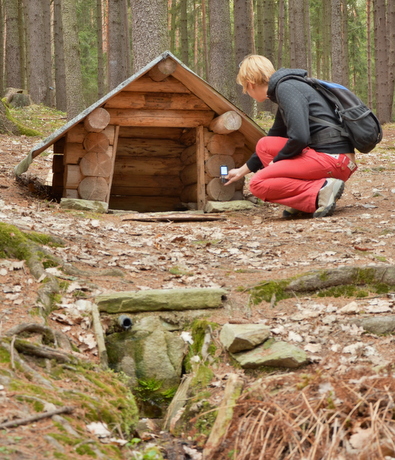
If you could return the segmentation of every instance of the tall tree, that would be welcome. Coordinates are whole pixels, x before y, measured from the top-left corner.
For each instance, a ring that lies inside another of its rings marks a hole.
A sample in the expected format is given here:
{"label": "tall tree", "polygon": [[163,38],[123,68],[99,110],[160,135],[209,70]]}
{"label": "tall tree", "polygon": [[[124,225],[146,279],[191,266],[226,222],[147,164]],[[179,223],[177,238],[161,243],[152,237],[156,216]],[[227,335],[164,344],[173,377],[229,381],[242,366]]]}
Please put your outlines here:
{"label": "tall tree", "polygon": [[131,0],[132,16],[132,35],[133,61],[134,72],[138,71],[159,55],[168,49],[167,14],[167,1],[161,0]]}
{"label": "tall tree", "polygon": [[332,75],[332,80],[336,82],[341,84],[345,83],[343,77],[343,54],[344,38],[342,32],[342,0],[331,0],[331,34],[332,38],[331,49]]}
{"label": "tall tree", "polygon": [[25,3],[26,27],[27,27],[28,83],[28,89],[33,101],[38,104],[42,103],[50,105],[50,87],[52,86],[50,78],[51,70],[47,65],[47,53],[49,44],[45,42],[48,40],[48,29],[50,26],[44,3],[40,0],[30,0]]}
{"label": "tall tree", "polygon": [[18,0],[4,0],[3,4],[4,8],[6,32],[5,37],[5,83],[7,87],[23,88],[24,84],[21,73],[21,58],[19,36]]}
{"label": "tall tree", "polygon": [[289,23],[290,39],[291,61],[291,66],[305,69],[308,67],[307,64],[306,31],[310,25],[305,23],[305,4],[304,0],[289,0]]}
{"label": "tall tree", "polygon": [[181,47],[181,59],[183,63],[187,66],[189,66],[189,53],[188,30],[188,18],[187,7],[188,3],[187,0],[180,0],[180,14],[181,12],[180,21],[180,25]]}
{"label": "tall tree", "polygon": [[98,97],[101,98],[107,91],[106,79],[106,75],[104,65],[103,37],[103,15],[102,0],[96,0],[96,21],[97,43],[97,66],[98,88]]}
{"label": "tall tree", "polygon": [[[392,108],[394,98],[395,82],[395,5],[393,1],[388,0],[387,7],[387,25],[388,29],[389,49],[389,79],[388,83],[389,87],[389,94],[390,98],[389,105]],[[392,112],[391,110],[389,120],[393,119],[392,118]]]}
{"label": "tall tree", "polygon": [[[235,48],[235,57],[237,63],[241,62],[246,55],[254,53],[254,40],[253,17],[253,5],[252,0],[234,0],[234,26]],[[253,108],[254,106],[252,98],[242,92],[242,87],[237,84],[237,94],[238,106],[247,114],[251,116],[253,115]]]}
{"label": "tall tree", "polygon": [[[0,46],[0,94],[3,95],[4,91],[4,59],[5,55],[3,46]],[[4,43],[4,21],[0,21],[0,44]],[[0,2],[0,17],[3,18],[4,16],[3,6],[1,0]]]}
{"label": "tall tree", "polygon": [[375,67],[376,89],[376,109],[377,115],[381,123],[389,122],[391,119],[392,99],[393,95],[389,93],[389,87],[388,83],[389,71],[388,52],[389,46],[387,30],[386,9],[386,0],[374,0],[374,21],[375,43]]}
{"label": "tall tree", "polygon": [[210,37],[209,48],[209,68],[208,79],[209,83],[232,102],[236,101],[235,64],[232,46],[232,38],[230,16],[230,6],[228,0],[209,0],[209,33]]}
{"label": "tall tree", "polygon": [[63,34],[63,30],[61,8],[61,0],[54,0],[54,19],[53,23],[54,45],[54,70],[56,94],[56,109],[66,112],[67,110],[66,85],[64,54]]}
{"label": "tall tree", "polygon": [[129,77],[131,72],[130,65],[129,37],[127,19],[127,7],[126,0],[113,0],[109,2],[108,13],[108,77],[109,89],[112,89]]}
{"label": "tall tree", "polygon": [[63,27],[64,45],[65,73],[67,104],[67,116],[69,120],[73,118],[81,112],[85,107],[85,103],[83,95],[82,75],[80,57],[80,52],[78,40],[76,12],[76,0],[61,0],[61,7]]}

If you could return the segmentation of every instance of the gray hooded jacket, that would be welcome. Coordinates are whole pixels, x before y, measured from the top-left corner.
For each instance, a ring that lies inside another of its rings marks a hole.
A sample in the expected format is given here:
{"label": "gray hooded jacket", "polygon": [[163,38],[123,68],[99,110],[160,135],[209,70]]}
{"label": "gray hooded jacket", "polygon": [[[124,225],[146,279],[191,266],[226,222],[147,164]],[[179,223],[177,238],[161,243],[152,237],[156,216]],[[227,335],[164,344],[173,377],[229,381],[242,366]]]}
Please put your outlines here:
{"label": "gray hooded jacket", "polygon": [[[309,84],[299,80],[288,79],[278,84],[279,80],[286,76],[295,75],[302,77],[307,76],[307,71],[300,69],[289,69],[281,68],[272,75],[270,79],[267,93],[270,100],[278,104],[278,108],[272,128],[268,131],[268,136],[276,136],[288,138],[287,142],[272,161],[274,162],[295,157],[299,154],[308,146],[317,151],[334,154],[349,153],[354,152],[354,148],[346,138],[326,144],[311,144],[311,136],[326,128],[315,121],[310,120],[309,116],[320,118],[333,123],[338,123],[338,119],[330,105],[320,93],[313,88]],[[248,169],[255,172],[263,166],[255,152],[247,162]]]}

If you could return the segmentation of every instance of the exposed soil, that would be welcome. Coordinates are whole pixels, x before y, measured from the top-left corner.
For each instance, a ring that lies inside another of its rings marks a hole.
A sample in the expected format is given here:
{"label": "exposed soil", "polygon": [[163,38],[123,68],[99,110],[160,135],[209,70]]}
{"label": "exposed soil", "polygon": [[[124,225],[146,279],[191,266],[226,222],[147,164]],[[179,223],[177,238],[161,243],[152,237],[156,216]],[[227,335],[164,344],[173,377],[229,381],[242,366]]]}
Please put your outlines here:
{"label": "exposed soil", "polygon": [[[263,322],[271,327],[275,336],[304,348],[312,358],[308,372],[322,370],[332,376],[346,374],[352,366],[383,367],[393,365],[394,336],[379,337],[347,324],[348,317],[338,311],[354,300],[358,303],[358,312],[352,316],[377,316],[394,314],[395,299],[393,293],[378,295],[372,292],[363,298],[333,297],[296,297],[274,303],[264,301],[253,306],[249,290],[263,281],[286,279],[311,270],[346,266],[391,265],[395,264],[395,194],[393,153],[395,136],[395,125],[390,125],[384,128],[384,140],[372,153],[358,156],[358,170],[347,183],[345,191],[333,216],[319,219],[283,220],[281,206],[263,203],[251,211],[225,213],[226,220],[212,222],[137,222],[124,219],[124,214],[93,215],[85,212],[64,210],[56,203],[49,200],[45,181],[51,166],[51,156],[39,156],[22,178],[14,179],[13,169],[40,139],[0,135],[0,222],[12,224],[26,231],[32,230],[63,238],[66,246],[50,250],[57,256],[90,274],[73,279],[73,289],[63,293],[59,308],[50,315],[46,324],[67,334],[76,346],[94,362],[98,362],[97,350],[93,342],[90,322],[67,319],[70,309],[78,298],[93,300],[96,295],[104,292],[179,287],[225,287],[229,292],[226,308],[209,319],[222,324],[229,322]],[[32,316],[40,307],[37,303],[37,291],[40,285],[24,265],[14,260],[2,259],[0,263],[0,334],[21,322],[44,321],[38,316]],[[42,439],[52,422],[45,420],[12,430],[12,437],[23,437],[23,442],[15,442],[4,458],[15,459],[44,458],[44,452],[52,459],[51,448]],[[122,271],[123,276],[97,276],[97,270],[115,268]],[[2,413],[12,410],[12,397],[0,400]],[[217,369],[218,376],[230,371],[229,362],[224,354],[222,366]],[[251,381],[259,377],[258,373],[246,373],[245,378]],[[360,343],[352,353],[345,347]],[[9,439],[0,433],[0,439]]]}

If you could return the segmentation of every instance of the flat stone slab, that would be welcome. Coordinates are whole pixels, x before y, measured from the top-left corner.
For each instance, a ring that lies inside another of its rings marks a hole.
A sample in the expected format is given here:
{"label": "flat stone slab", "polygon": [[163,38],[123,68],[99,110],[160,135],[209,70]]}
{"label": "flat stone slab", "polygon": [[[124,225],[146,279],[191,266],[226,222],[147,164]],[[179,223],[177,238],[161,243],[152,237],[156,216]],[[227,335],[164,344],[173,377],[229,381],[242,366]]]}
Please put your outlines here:
{"label": "flat stone slab", "polygon": [[230,211],[238,211],[254,209],[257,206],[247,200],[237,200],[233,201],[223,202],[212,201],[208,201],[204,209],[205,213],[210,213]]}
{"label": "flat stone slab", "polygon": [[89,211],[99,213],[107,213],[108,209],[108,205],[106,202],[98,201],[94,201],[78,199],[66,198],[62,198],[60,203],[60,207],[64,209],[72,209]]}
{"label": "flat stone slab", "polygon": [[227,292],[225,289],[208,288],[192,288],[190,289],[149,290],[139,291],[127,291],[101,295],[96,297],[95,302],[101,312],[113,313],[153,311],[172,310],[176,311],[215,308],[223,308],[223,302],[226,298]]}
{"label": "flat stone slab", "polygon": [[270,327],[259,324],[226,324],[221,328],[220,337],[221,342],[228,351],[232,353],[236,353],[241,351],[250,350],[266,341],[270,335]]}
{"label": "flat stone slab", "polygon": [[366,331],[378,335],[390,334],[395,332],[395,315],[386,315],[388,316],[370,317],[360,318],[349,321],[355,324],[361,327]]}
{"label": "flat stone slab", "polygon": [[307,354],[302,350],[293,345],[280,341],[278,342],[268,341],[261,345],[249,351],[232,354],[232,355],[243,368],[257,368],[263,366],[287,368],[297,368],[303,366],[309,362]]}

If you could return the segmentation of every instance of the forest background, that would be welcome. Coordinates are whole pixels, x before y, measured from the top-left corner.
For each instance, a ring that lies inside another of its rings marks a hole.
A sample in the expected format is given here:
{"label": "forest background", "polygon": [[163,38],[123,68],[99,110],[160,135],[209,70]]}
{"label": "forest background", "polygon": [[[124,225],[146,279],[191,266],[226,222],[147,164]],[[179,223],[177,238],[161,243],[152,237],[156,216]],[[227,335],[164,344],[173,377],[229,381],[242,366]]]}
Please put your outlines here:
{"label": "forest background", "polygon": [[247,55],[253,53],[262,54],[271,59],[276,68],[284,67],[303,68],[312,76],[344,84],[360,96],[377,114],[382,123],[393,121],[395,66],[395,2],[391,0],[0,0],[0,43],[0,90],[3,95],[8,87],[26,89],[34,103],[58,108],[72,118],[166,50],[170,50],[187,66],[253,118],[260,110],[273,111],[270,101],[257,108],[235,82],[239,62]]}

